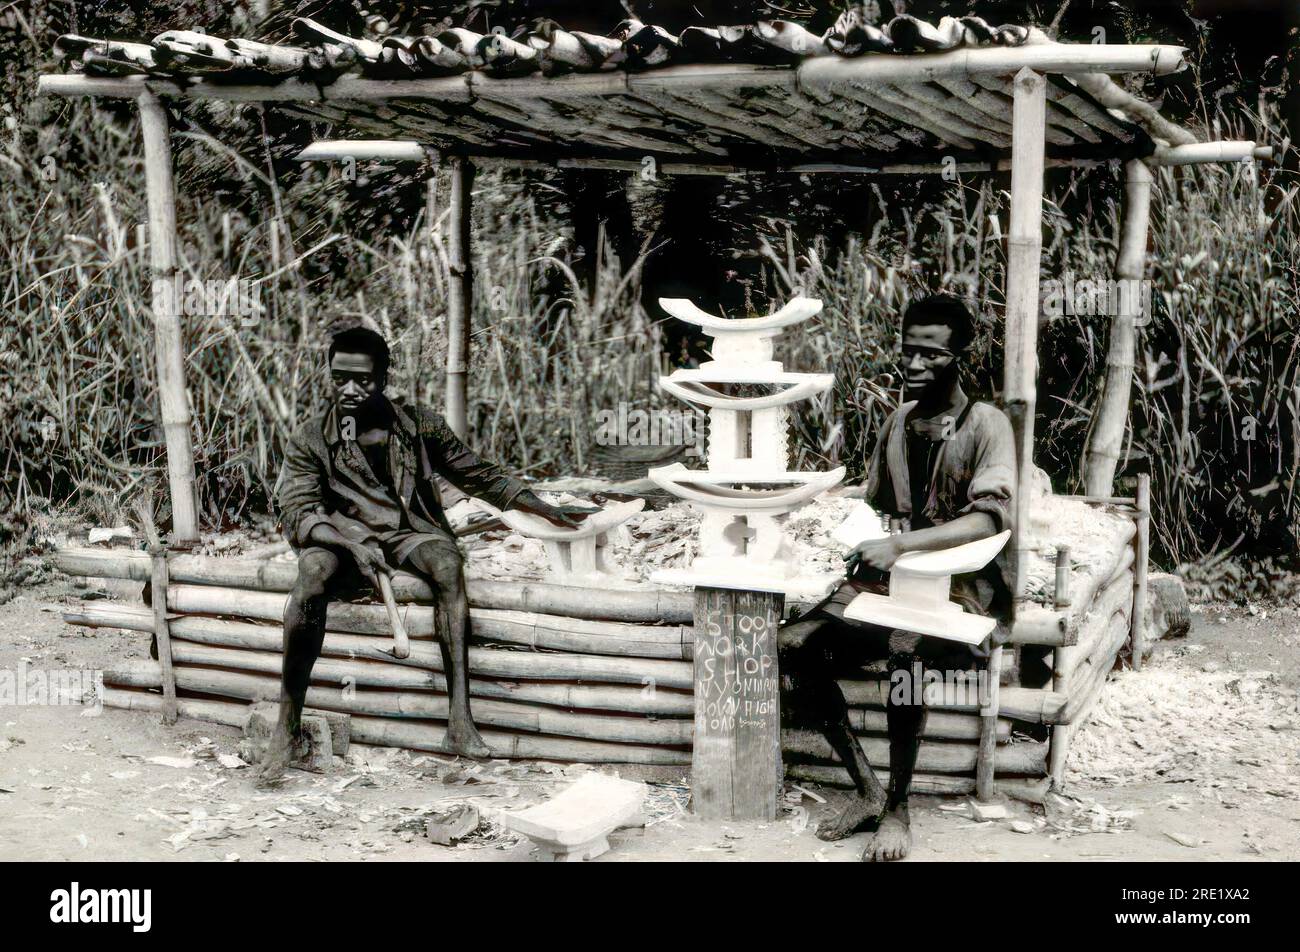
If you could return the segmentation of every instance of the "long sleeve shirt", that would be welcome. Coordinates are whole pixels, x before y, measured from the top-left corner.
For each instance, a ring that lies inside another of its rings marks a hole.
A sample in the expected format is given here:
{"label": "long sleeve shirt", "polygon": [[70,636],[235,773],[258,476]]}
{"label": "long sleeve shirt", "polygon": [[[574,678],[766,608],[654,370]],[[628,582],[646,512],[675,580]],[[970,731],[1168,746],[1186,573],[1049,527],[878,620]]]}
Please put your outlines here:
{"label": "long sleeve shirt", "polygon": [[[993,518],[998,532],[1011,528],[1014,515],[1015,454],[1013,433],[1007,416],[993,404],[964,401],[938,418],[917,420],[916,430],[909,426],[916,402],[904,403],[886,419],[867,466],[865,500],[878,511],[903,520],[914,530],[942,524],[971,512],[984,512]],[[1010,607],[1010,571],[1005,548],[993,563],[978,572],[953,578],[953,598],[982,613],[1004,618]],[[911,472],[917,460],[929,460],[929,472]]]}
{"label": "long sleeve shirt", "polygon": [[392,411],[387,449],[387,473],[376,473],[358,443],[342,439],[335,406],[303,424],[291,435],[274,493],[284,535],[295,548],[305,547],[312,529],[336,513],[379,532],[400,529],[451,534],[435,479],[440,476],[469,495],[486,501],[504,511],[526,486],[497,466],[480,458],[452,432],[442,417],[433,410],[389,400]]}

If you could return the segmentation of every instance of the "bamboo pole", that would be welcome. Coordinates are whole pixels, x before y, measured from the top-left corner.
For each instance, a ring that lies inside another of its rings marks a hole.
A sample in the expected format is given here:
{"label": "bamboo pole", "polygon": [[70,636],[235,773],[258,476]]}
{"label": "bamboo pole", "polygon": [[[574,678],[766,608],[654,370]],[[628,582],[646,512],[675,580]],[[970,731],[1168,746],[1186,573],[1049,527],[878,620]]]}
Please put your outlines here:
{"label": "bamboo pole", "polygon": [[1162,147],[1155,151],[1153,159],[1159,166],[1173,166],[1227,162],[1237,162],[1249,159],[1253,161],[1257,157],[1258,147],[1254,141],[1237,141],[1229,140]]}
{"label": "bamboo pole", "polygon": [[1051,787],[1057,790],[1061,789],[1064,783],[1064,775],[1068,758],[1069,747],[1073,732],[1073,726],[1068,724],[1059,724],[1052,727],[1048,759],[1048,774]]}
{"label": "bamboo pole", "polygon": [[[470,670],[474,676],[516,678],[527,680],[594,682],[639,685],[649,693],[661,688],[688,690],[692,688],[691,663],[678,661],[505,650],[485,647],[469,648]],[[439,647],[431,641],[412,641],[410,658],[399,660],[386,653],[389,640],[365,635],[348,635],[326,632],[326,647],[335,644],[338,651],[357,651],[362,656],[442,671]],[[279,628],[196,616],[184,616],[171,620],[172,635],[193,640],[227,638],[239,646],[254,647],[256,633],[267,633],[279,639]],[[152,614],[141,608],[95,605],[82,606],[80,611],[64,615],[70,623],[117,627],[152,632]]]}
{"label": "bamboo pole", "polygon": [[175,199],[168,117],[156,95],[144,91],[137,98],[145,157],[145,170],[149,226],[152,293],[151,306],[155,332],[155,356],[161,420],[165,441],[172,514],[172,543],[188,544],[198,542],[198,513],[189,408],[185,383],[183,338],[181,323],[181,293],[177,252]]}
{"label": "bamboo pole", "polygon": [[[1049,691],[1011,686],[1002,686],[999,693],[999,711],[1003,718],[1034,723],[1055,723],[1066,701],[1065,695]],[[925,691],[925,705],[931,711],[979,712],[981,706],[959,685],[942,684]],[[848,703],[853,706],[884,708],[889,690],[888,683],[877,680],[840,680],[838,683]]]}
{"label": "bamboo pole", "polygon": [[[1181,70],[1185,65],[1181,47],[1134,44],[1068,44],[1041,42],[1013,48],[966,48],[921,56],[895,57],[866,56],[849,58],[832,56],[816,57],[804,62],[798,69],[799,86],[830,86],[845,82],[881,81],[886,82],[932,82],[940,79],[978,75],[1010,75],[1018,71],[1111,73],[1146,72],[1161,76]],[[664,71],[657,71],[646,75],[659,77]]]}
{"label": "bamboo pole", "polygon": [[[684,662],[594,657],[472,647],[470,651],[472,691],[476,678],[516,678],[526,681],[591,681],[642,686],[648,703],[662,689],[691,690],[691,666]],[[180,616],[170,622],[172,637],[207,644],[276,652],[281,647],[280,627],[201,616]],[[324,655],[361,658],[441,671],[441,656],[435,643],[413,642],[411,658],[399,662],[385,652],[386,640],[370,636],[327,632],[323,649]],[[1032,723],[1055,723],[1065,702],[1064,694],[1011,686],[1000,690],[1000,712],[1004,718]],[[152,632],[152,615],[145,608],[93,601],[63,614],[67,623]],[[875,680],[844,680],[839,682],[850,705],[883,710],[888,688]],[[941,685],[937,691],[927,692],[926,702],[931,711],[976,712],[978,705],[964,701],[951,686]],[[584,694],[574,694],[571,703],[555,700],[564,707],[604,707]],[[515,690],[532,692],[544,685],[521,685]],[[555,685],[568,691],[581,691],[578,685]]]}
{"label": "bamboo pole", "polygon": [[[512,759],[540,759],[582,763],[627,763],[678,766],[688,763],[690,753],[670,748],[521,734],[485,729],[481,733],[493,756]],[[353,715],[350,720],[351,741],[385,747],[400,747],[442,754],[450,752],[444,743],[445,728],[433,722]],[[248,718],[247,704],[182,698],[179,702],[180,713],[184,716],[240,728]],[[103,699],[105,707],[156,712],[160,710],[161,697],[141,691],[105,687]]]}
{"label": "bamboo pole", "polygon": [[361,140],[319,140],[310,144],[300,151],[294,159],[299,162],[320,161],[336,161],[344,159],[369,160],[393,162],[402,161],[425,161],[429,156],[424,146],[414,141],[383,139]]}
{"label": "bamboo pole", "polygon": [[[836,765],[822,764],[788,763],[785,767],[785,775],[789,779],[851,789],[856,783],[844,768]],[[910,788],[911,792],[926,795],[963,795],[971,793],[974,788],[974,778],[952,775],[914,774]],[[888,770],[874,770],[881,784],[887,786],[889,781]]]}
{"label": "bamboo pole", "polygon": [[831,85],[846,81],[929,82],[946,78],[980,75],[1009,75],[1024,66],[1046,72],[1078,73],[1085,77],[1111,73],[1147,72],[1162,76],[1185,68],[1182,47],[1144,44],[1069,44],[1042,42],[1017,47],[966,48],[921,56],[843,58],[831,56],[811,57],[794,70],[744,64],[681,65],[640,73],[609,71],[552,77],[497,78],[471,72],[456,76],[384,80],[345,74],[324,85],[291,77],[274,84],[236,84],[199,79],[185,83],[148,77],[100,78],[79,74],[42,74],[38,79],[37,92],[44,95],[134,97],[146,90],[166,96],[237,101],[286,101],[426,99],[436,102],[468,102],[475,93],[499,100],[515,98],[616,95],[641,88],[776,87]]}
{"label": "bamboo pole", "polygon": [[[691,694],[657,686],[654,690],[621,685],[573,684],[486,679],[470,676],[470,696],[531,703],[576,710],[599,710],[667,717],[690,717],[694,711]],[[349,644],[347,636],[327,636],[323,651],[312,670],[312,679],[330,684],[415,689],[449,693],[438,652],[430,653],[427,666],[387,663]],[[173,640],[176,659],[181,662],[274,674],[279,672],[282,661],[271,630],[252,632],[201,632],[185,627],[187,637]],[[234,641],[244,642],[237,647],[227,646]]]}
{"label": "bamboo pole", "polygon": [[1075,634],[1070,616],[1063,611],[1027,602],[1020,604],[1010,628],[1008,643],[1015,644],[1061,645],[1070,643]]}
{"label": "bamboo pole", "polygon": [[1015,597],[1023,602],[1025,592],[1029,533],[1037,362],[1036,348],[1039,298],[1039,276],[1042,236],[1042,205],[1046,83],[1044,77],[1027,69],[1017,74],[1013,83],[1013,140],[1010,225],[1008,235],[1005,329],[1004,400],[1016,438],[1017,473],[1012,544],[1015,567]]}
{"label": "bamboo pole", "polygon": [[1099,693],[1114,665],[1116,656],[1130,634],[1129,621],[1122,613],[1112,614],[1105,638],[1094,651],[1093,656],[1101,661],[1095,665],[1091,658],[1081,664],[1075,672],[1069,690],[1068,700],[1059,717],[1064,724],[1077,725]]}
{"label": "bamboo pole", "polygon": [[[618,590],[562,585],[547,582],[468,579],[467,592],[471,607],[563,616],[557,623],[578,619],[658,623],[677,625],[690,624],[693,619],[693,594],[649,589]],[[172,582],[286,593],[292,590],[297,578],[297,564],[291,561],[260,561],[174,553],[169,560],[169,577]],[[148,554],[137,550],[74,547],[59,549],[53,558],[57,567],[67,574],[149,581],[151,572]],[[435,594],[425,581],[399,571],[391,576],[396,601],[431,603]]]}
{"label": "bamboo pole", "polygon": [[[165,597],[153,598],[152,610],[154,635],[156,640],[161,686],[163,694],[162,722],[169,726],[175,723],[178,717],[174,663],[174,656]],[[168,586],[166,551],[157,539],[153,528],[149,527],[150,536],[154,536],[151,554],[152,560],[152,570],[151,593],[166,593]]]}
{"label": "bamboo pole", "polygon": [[[1017,453],[1017,477],[1014,497],[1015,515],[1012,534],[1015,610],[1026,600],[1028,549],[1037,364],[1036,348],[1042,230],[1042,202],[1046,129],[1046,79],[1026,66],[1013,79],[1011,200],[1006,285],[1004,398],[1013,428]],[[980,713],[983,723],[976,774],[976,795],[983,800],[995,796],[996,723],[998,715],[1003,646],[993,645],[988,664],[988,702]]]}
{"label": "bamboo pole", "polygon": [[[573,713],[555,708],[508,701],[476,699],[472,706],[475,723],[530,733],[557,735],[608,742],[679,746],[691,744],[692,722],[688,719],[661,719],[617,714]],[[354,686],[337,687],[313,685],[307,691],[307,706],[353,715],[446,720],[449,706],[448,696],[427,691],[358,689]],[[176,685],[184,690],[254,701],[278,701],[281,690],[279,677],[246,672],[178,664],[175,669]],[[103,672],[106,685],[157,688],[161,682],[161,668],[155,661],[127,663]]]}
{"label": "bamboo pole", "polygon": [[[537,615],[530,613],[470,608],[471,636],[479,641],[491,641],[586,654],[683,660],[690,657],[690,650],[683,642],[685,629],[678,626],[644,626]],[[238,616],[271,621],[282,620],[289,595],[211,586],[175,584],[168,589],[167,605],[177,613]],[[390,634],[390,619],[386,606],[336,601],[329,604],[326,619],[327,630],[376,635]],[[432,606],[406,604],[394,607],[410,638],[429,639],[435,636]]]}
{"label": "bamboo pole", "polygon": [[467,440],[467,396],[466,383],[470,354],[470,325],[472,313],[473,275],[471,255],[471,229],[472,191],[475,169],[474,164],[461,156],[451,159],[451,179],[449,203],[449,228],[448,253],[450,276],[448,288],[446,392],[444,412],[450,429],[462,440]]}
{"label": "bamboo pole", "polygon": [[[979,738],[981,725],[979,718],[974,715],[947,711],[927,710],[922,737],[931,740],[975,741]],[[888,731],[886,710],[856,706],[849,708],[850,725],[856,734],[886,736]],[[1011,722],[1005,718],[999,720],[997,738],[999,743],[1006,743],[1011,737]]]}
{"label": "bamboo pole", "polygon": [[1135,561],[1133,602],[1131,612],[1131,654],[1133,670],[1141,671],[1146,650],[1145,639],[1145,619],[1149,558],[1150,496],[1150,474],[1144,473],[1138,476],[1135,552],[1134,557]]}
{"label": "bamboo pole", "polygon": [[[488,680],[470,676],[470,696],[519,701],[580,710],[604,710],[671,717],[690,717],[695,712],[691,694],[655,684],[653,691],[643,687]],[[426,644],[424,656],[400,662],[386,653],[380,639],[329,633],[312,672],[312,680],[330,684],[425,690],[447,693],[446,679],[441,673],[441,654]],[[282,665],[280,629],[269,626],[196,616],[180,616],[171,622],[173,657],[181,663],[277,675]],[[975,740],[979,735],[979,720],[974,714],[932,709],[927,715],[924,738],[944,740]],[[73,624],[101,624],[133,630],[147,627],[143,609],[92,603],[82,612],[65,612],[64,619]],[[851,726],[859,733],[884,735],[888,732],[884,707],[850,707]],[[1001,744],[1010,739],[1011,722],[1004,718],[999,722],[998,739]]]}
{"label": "bamboo pole", "polygon": [[[439,653],[428,644],[411,659],[398,661],[386,653],[379,638],[328,633],[312,673],[312,680],[333,684],[448,692]],[[695,712],[691,694],[660,685],[638,687],[481,679],[471,672],[470,696],[527,702],[580,710],[603,710],[686,718]],[[181,616],[171,621],[173,657],[182,663],[274,674],[281,670],[281,631],[271,626],[197,616]],[[73,624],[109,625],[134,630],[148,627],[143,609],[92,602],[81,612],[65,612],[64,619]],[[946,740],[975,740],[979,735],[979,720],[974,714],[932,709],[927,715],[924,738]],[[885,735],[888,726],[883,706],[850,708],[851,727],[860,733]],[[1009,719],[999,721],[998,741],[1005,744],[1012,732]]]}
{"label": "bamboo pole", "polygon": [[[973,743],[921,741],[915,767],[921,773],[968,774],[977,769],[978,745]],[[999,750],[998,765],[1003,774],[1042,775],[1046,773],[1047,744],[1035,742],[1006,744]],[[788,729],[781,731],[781,745],[784,752],[825,761],[838,762],[838,757],[822,733],[807,730]],[[889,741],[885,738],[858,736],[857,740],[872,767],[887,767],[889,763]]]}
{"label": "bamboo pole", "polygon": [[1055,562],[1055,580],[1053,600],[1054,607],[1058,610],[1066,609],[1071,605],[1069,587],[1071,566],[1069,545],[1061,544],[1056,547]]}
{"label": "bamboo pole", "polygon": [[1131,381],[1133,375],[1137,322],[1142,310],[1140,283],[1145,271],[1150,211],[1150,200],[1153,176],[1144,161],[1133,159],[1126,164],[1126,202],[1116,266],[1117,279],[1132,292],[1119,294],[1119,306],[1111,324],[1106,373],[1101,396],[1087,445],[1085,482],[1087,495],[1104,496],[1111,493],[1128,417]]}
{"label": "bamboo pole", "polygon": [[1117,611],[1123,612],[1127,617],[1131,611],[1134,586],[1134,573],[1126,572],[1100,591],[1080,625],[1079,636],[1076,644],[1059,648],[1055,654],[1053,668],[1053,690],[1069,695],[1071,691],[1071,676],[1080,665],[1094,657],[1099,645],[1103,640],[1111,618]]}
{"label": "bamboo pole", "polygon": [[980,710],[981,732],[975,751],[976,793],[979,799],[986,801],[997,796],[994,784],[995,770],[1002,758],[997,749],[997,726],[999,722],[999,701],[1003,646],[995,645],[991,650],[988,668],[987,702]]}

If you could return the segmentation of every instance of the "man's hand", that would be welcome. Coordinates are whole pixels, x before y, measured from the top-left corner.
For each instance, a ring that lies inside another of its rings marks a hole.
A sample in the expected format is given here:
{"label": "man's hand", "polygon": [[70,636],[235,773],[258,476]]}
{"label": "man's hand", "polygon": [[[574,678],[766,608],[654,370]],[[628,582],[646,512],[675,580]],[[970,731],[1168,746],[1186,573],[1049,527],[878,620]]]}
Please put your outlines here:
{"label": "man's hand", "polygon": [[844,557],[848,574],[852,575],[861,564],[883,571],[889,571],[895,562],[903,553],[898,536],[890,536],[885,538],[869,540],[860,543]]}
{"label": "man's hand", "polygon": [[362,543],[349,543],[347,547],[362,575],[378,589],[378,572],[390,573],[393,571],[381,554]]}
{"label": "man's hand", "polygon": [[600,510],[570,505],[554,506],[544,501],[530,491],[524,491],[517,496],[511,508],[540,516],[558,527],[565,528],[577,528],[584,518]]}

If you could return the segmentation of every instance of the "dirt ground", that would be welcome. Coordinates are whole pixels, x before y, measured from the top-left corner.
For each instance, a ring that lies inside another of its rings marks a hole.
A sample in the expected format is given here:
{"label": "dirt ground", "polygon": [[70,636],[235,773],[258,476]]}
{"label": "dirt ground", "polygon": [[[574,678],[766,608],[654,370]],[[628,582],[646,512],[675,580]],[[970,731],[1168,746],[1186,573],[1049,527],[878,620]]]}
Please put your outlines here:
{"label": "dirt ground", "polygon": [[[188,719],[165,729],[154,715],[107,710],[91,717],[83,706],[0,706],[0,860],[301,861],[359,860],[518,861],[532,858],[530,845],[492,823],[492,812],[538,802],[588,767],[496,761],[479,765],[397,750],[356,747],[340,770],[327,776],[291,771],[287,784],[269,793],[253,787],[248,768],[222,766],[239,743],[235,730]],[[1162,643],[1143,673],[1124,672],[1079,738],[1064,797],[1049,796],[1043,805],[1007,800],[1007,817],[980,823],[966,798],[916,797],[914,860],[1300,860],[1300,614],[1295,610],[1198,608],[1188,640]],[[685,778],[652,777],[645,827],[614,833],[611,851],[599,860],[749,860],[856,861],[865,835],[837,844],[822,843],[812,833],[817,820],[836,807],[842,792],[809,784],[788,787],[779,820],[765,824],[707,824],[688,815]],[[141,635],[64,624],[54,607],[74,593],[64,580],[39,585],[0,607],[0,669],[92,669],[147,654]],[[454,848],[434,845],[423,836],[423,813],[460,802],[477,805],[485,819],[479,833]]]}

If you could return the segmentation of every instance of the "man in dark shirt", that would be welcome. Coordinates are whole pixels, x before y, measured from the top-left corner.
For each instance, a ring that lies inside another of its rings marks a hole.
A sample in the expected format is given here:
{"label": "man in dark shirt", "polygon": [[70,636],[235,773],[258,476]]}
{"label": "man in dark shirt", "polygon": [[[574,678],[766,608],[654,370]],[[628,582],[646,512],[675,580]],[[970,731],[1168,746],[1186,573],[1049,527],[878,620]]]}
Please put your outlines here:
{"label": "man in dark shirt", "polygon": [[378,573],[399,569],[424,579],[435,592],[434,626],[439,638],[449,692],[447,750],[477,758],[491,754],[472,721],[469,705],[467,635],[469,617],[461,554],[442,507],[435,477],[441,475],[456,487],[503,510],[513,508],[543,516],[555,525],[575,527],[585,511],[546,503],[498,467],[477,457],[432,409],[407,406],[384,395],[389,359],[388,347],[379,333],[356,327],[335,335],[328,350],[333,398],[327,410],[298,429],[290,438],[275,494],[284,532],[298,554],[298,578],[285,610],[282,691],[278,722],[259,773],[264,782],[280,776],[290,760],[312,669],[323,644],[327,603],[365,580],[377,586]]}
{"label": "man in dark shirt", "polygon": [[[843,669],[884,660],[893,684],[895,673],[909,673],[915,661],[934,671],[968,670],[988,656],[988,645],[977,646],[846,620],[843,611],[861,591],[887,591],[887,573],[899,556],[908,552],[944,549],[989,537],[1011,526],[1014,448],[1010,423],[998,407],[969,400],[960,386],[960,368],[973,337],[974,321],[962,301],[944,294],[912,302],[903,318],[904,403],[886,419],[868,465],[863,496],[877,511],[889,516],[894,535],[861,543],[847,556],[848,578],[819,605],[783,626],[780,633],[781,671],[789,678],[791,713],[811,719],[823,732],[855,783],[855,794],[840,816],[817,830],[822,839],[840,839],[866,829],[873,832],[863,852],[863,860],[895,860],[907,856],[911,843],[907,799],[926,711],[918,696],[899,704],[893,690],[885,690],[889,754],[889,790],[880,785],[850,728],[847,705],[836,679]],[[953,578],[952,599],[985,615],[1005,616],[1010,604],[1002,557],[979,572]]]}

